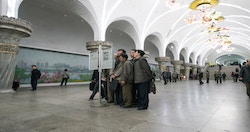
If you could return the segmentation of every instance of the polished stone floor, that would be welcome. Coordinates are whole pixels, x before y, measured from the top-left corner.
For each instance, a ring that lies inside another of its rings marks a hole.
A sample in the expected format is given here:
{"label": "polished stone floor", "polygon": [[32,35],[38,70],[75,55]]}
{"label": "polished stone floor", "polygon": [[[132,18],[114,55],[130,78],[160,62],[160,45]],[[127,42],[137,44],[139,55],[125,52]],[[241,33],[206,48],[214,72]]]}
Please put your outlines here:
{"label": "polished stone floor", "polygon": [[228,80],[222,84],[216,84],[213,80],[209,84],[199,85],[197,81],[182,81],[175,83],[170,83],[164,86],[162,82],[157,82],[157,94],[150,94],[150,98],[149,109],[140,111],[135,108],[124,109],[112,104],[105,107],[97,107],[93,106],[99,103],[98,95],[94,101],[87,101],[91,93],[88,89],[87,85],[61,87],[57,86],[51,87],[39,87],[36,92],[29,91],[31,88],[19,88],[17,92],[13,94],[0,94],[0,132],[85,132],[250,132],[250,100],[245,93],[245,87],[241,82],[235,83],[230,80]]}

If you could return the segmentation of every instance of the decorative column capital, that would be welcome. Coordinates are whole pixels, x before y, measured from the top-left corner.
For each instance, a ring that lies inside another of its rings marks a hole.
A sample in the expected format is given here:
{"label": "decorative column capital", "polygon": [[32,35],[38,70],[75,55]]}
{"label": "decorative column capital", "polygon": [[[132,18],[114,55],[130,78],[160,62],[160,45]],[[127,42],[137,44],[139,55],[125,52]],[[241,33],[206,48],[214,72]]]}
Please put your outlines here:
{"label": "decorative column capital", "polygon": [[183,64],[183,61],[181,60],[175,60],[170,62],[174,65],[179,65]]}
{"label": "decorative column capital", "polygon": [[192,68],[199,68],[199,65],[192,65]]}
{"label": "decorative column capital", "polygon": [[155,61],[160,62],[166,62],[170,61],[170,57],[155,57]]}
{"label": "decorative column capital", "polygon": [[111,47],[112,43],[108,41],[88,41],[87,43],[86,41],[86,46],[87,50],[94,51],[98,50],[99,46],[99,45],[103,45],[102,46],[103,49]]}
{"label": "decorative column capital", "polygon": [[191,67],[192,65],[192,63],[184,63],[184,65],[183,63],[184,67]]}
{"label": "decorative column capital", "polygon": [[143,57],[148,58],[150,57],[150,55],[149,51],[144,51],[145,53]]}
{"label": "decorative column capital", "polygon": [[32,24],[29,22],[28,22],[25,20],[18,18],[9,17],[5,16],[0,16],[0,30],[14,30],[15,32],[19,32],[20,38],[24,37],[28,37],[30,36],[33,29],[32,28]]}

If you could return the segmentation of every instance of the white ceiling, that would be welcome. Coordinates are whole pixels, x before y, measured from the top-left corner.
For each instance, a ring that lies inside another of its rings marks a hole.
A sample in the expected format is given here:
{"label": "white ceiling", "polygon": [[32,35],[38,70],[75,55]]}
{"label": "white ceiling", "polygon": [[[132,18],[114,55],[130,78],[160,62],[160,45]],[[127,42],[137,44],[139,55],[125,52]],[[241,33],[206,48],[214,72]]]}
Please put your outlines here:
{"label": "white ceiling", "polygon": [[[227,52],[217,53],[213,48],[212,43],[211,45],[204,42],[212,35],[204,31],[204,25],[201,24],[201,21],[197,21],[189,25],[185,20],[188,14],[195,14],[195,11],[189,9],[189,5],[194,0],[174,0],[181,5],[172,9],[168,7],[167,2],[173,0],[31,0],[41,3],[43,6],[47,6],[66,13],[70,12],[80,16],[89,23],[94,31],[96,40],[104,40],[106,31],[110,27],[118,29],[116,30],[121,30],[129,35],[133,39],[136,44],[136,48],[144,48],[143,44],[146,38],[150,39],[149,35],[153,35],[157,36],[160,43],[154,43],[159,51],[159,56],[165,56],[166,49],[170,43],[174,44],[176,50],[174,54],[175,60],[179,60],[179,54],[183,51],[187,54],[183,57],[193,54],[195,59],[200,58],[200,60],[194,60],[193,62],[199,61],[202,66],[207,61],[215,61],[216,58],[228,54],[235,54],[241,56],[246,59],[250,57],[250,47],[249,43],[250,39],[250,0],[220,0],[218,5],[213,8],[217,11],[221,12],[225,20],[219,23],[218,26],[221,27],[229,28],[228,34],[232,42],[231,46],[236,49],[231,52]],[[184,60],[188,62],[189,59]],[[32,1],[30,0],[23,0],[26,1]]]}

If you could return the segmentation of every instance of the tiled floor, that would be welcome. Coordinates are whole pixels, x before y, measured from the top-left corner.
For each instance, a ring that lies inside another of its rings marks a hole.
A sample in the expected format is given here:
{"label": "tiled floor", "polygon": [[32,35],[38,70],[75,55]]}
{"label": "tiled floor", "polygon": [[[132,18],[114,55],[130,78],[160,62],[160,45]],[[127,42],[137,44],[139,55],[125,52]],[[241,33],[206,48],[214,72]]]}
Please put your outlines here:
{"label": "tiled floor", "polygon": [[112,104],[106,107],[94,107],[91,105],[98,103],[98,95],[94,102],[88,101],[89,96],[91,93],[88,89],[88,85],[60,87],[39,87],[36,92],[29,91],[31,88],[20,88],[15,94],[0,94],[0,132],[46,132],[50,131],[61,132],[250,132],[250,100],[246,95],[244,86],[241,82],[233,83],[230,79],[222,84],[216,84],[212,79],[210,84],[198,85],[198,81],[182,81],[175,83],[170,83],[165,86],[161,82],[157,82],[157,94],[150,94],[150,101],[148,110],[139,111],[134,108],[125,109]]}

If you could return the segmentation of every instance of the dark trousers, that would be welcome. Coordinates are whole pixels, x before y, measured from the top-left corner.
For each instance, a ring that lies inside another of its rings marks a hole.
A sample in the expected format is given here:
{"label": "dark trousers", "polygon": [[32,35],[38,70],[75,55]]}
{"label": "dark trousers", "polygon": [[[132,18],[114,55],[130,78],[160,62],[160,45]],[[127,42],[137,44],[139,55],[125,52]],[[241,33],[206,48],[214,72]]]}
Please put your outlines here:
{"label": "dark trousers", "polygon": [[220,83],[218,82],[222,83],[222,79],[219,77],[217,77],[217,83]]}
{"label": "dark trousers", "polygon": [[106,97],[105,98],[108,102],[108,95],[107,86],[107,82],[106,81],[102,81],[103,86],[102,91],[102,97]]}
{"label": "dark trousers", "polygon": [[65,86],[66,86],[68,79],[69,78],[62,78],[61,85],[62,86],[65,80]]}
{"label": "dark trousers", "polygon": [[207,83],[209,83],[209,78],[207,78]]}
{"label": "dark trousers", "polygon": [[123,100],[122,97],[123,99],[122,94],[122,88],[120,84],[118,83],[115,93],[116,99],[116,104],[121,105],[123,105]]}
{"label": "dark trousers", "polygon": [[164,84],[167,84],[167,77],[163,76]]}
{"label": "dark trousers", "polygon": [[36,90],[37,88],[37,79],[31,79],[31,82],[32,90]]}
{"label": "dark trousers", "polygon": [[132,83],[132,104],[137,104],[137,90],[134,83],[133,85]]}
{"label": "dark trousers", "polygon": [[202,84],[203,84],[202,78],[200,76],[199,78],[199,83]]}
{"label": "dark trousers", "polygon": [[246,92],[250,99],[250,82],[245,82],[246,88]]}
{"label": "dark trousers", "polygon": [[[99,92],[99,82],[96,82],[92,93],[90,97],[88,98],[92,100],[93,100],[97,92]],[[106,89],[101,86],[101,96],[103,97],[107,97],[105,96],[105,92],[104,89]],[[104,84],[104,87],[105,85],[103,81],[102,84]]]}
{"label": "dark trousers", "polygon": [[173,77],[173,82],[177,82],[177,78],[175,77]]}
{"label": "dark trousers", "polygon": [[138,93],[138,107],[141,108],[148,108],[149,98],[148,94],[149,94],[148,92],[150,87],[148,86],[150,86],[150,82],[143,82],[145,83],[141,83],[135,84],[136,89],[137,87]]}

